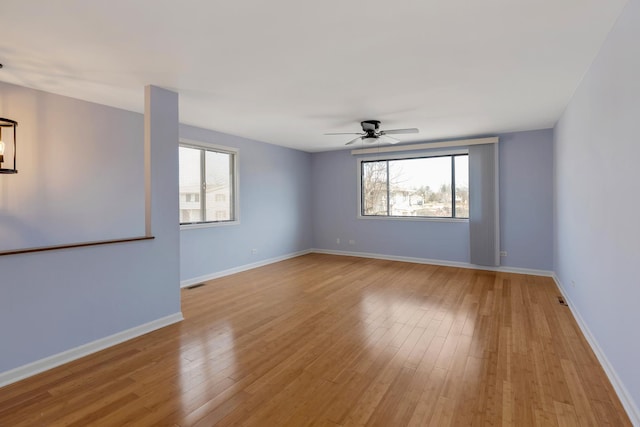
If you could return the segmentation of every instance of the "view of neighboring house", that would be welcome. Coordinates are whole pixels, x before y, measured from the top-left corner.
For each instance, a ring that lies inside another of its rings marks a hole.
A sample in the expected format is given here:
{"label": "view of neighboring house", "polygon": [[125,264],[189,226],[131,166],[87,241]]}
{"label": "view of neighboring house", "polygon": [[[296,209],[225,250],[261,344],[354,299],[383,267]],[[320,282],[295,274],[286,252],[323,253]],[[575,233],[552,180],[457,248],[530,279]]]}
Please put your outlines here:
{"label": "view of neighboring house", "polygon": [[210,221],[225,221],[231,219],[230,190],[229,185],[223,184],[221,185],[211,185],[206,187],[204,197],[201,196],[199,185],[181,186],[179,197],[180,219],[180,223],[186,223],[202,221],[202,215],[203,209],[206,213],[205,218]]}
{"label": "view of neighboring house", "polygon": [[233,219],[233,181],[232,174],[234,158],[233,154],[219,152],[201,148],[181,146],[179,150],[180,173],[179,184],[179,197],[180,223],[208,222],[217,221],[229,221]]}

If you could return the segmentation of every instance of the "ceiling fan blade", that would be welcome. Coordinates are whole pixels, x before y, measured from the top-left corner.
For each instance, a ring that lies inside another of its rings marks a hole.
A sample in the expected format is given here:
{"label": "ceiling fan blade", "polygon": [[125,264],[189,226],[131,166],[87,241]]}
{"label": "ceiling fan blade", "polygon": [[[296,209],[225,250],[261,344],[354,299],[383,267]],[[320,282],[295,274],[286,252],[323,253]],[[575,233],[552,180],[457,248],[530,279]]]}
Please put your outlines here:
{"label": "ceiling fan blade", "polygon": [[362,138],[363,137],[359,136],[358,137],[346,143],[345,145],[350,145],[354,143]]}
{"label": "ceiling fan blade", "polygon": [[380,138],[383,142],[386,142],[390,144],[395,144],[399,142],[400,142],[400,140],[387,135],[381,135]]}
{"label": "ceiling fan blade", "polygon": [[409,128],[405,129],[398,129],[384,130],[380,132],[381,135],[398,134],[406,134],[417,133],[420,131],[416,128]]}
{"label": "ceiling fan blade", "polygon": [[352,133],[325,133],[322,135],[363,135],[363,133],[356,133],[350,132]]}

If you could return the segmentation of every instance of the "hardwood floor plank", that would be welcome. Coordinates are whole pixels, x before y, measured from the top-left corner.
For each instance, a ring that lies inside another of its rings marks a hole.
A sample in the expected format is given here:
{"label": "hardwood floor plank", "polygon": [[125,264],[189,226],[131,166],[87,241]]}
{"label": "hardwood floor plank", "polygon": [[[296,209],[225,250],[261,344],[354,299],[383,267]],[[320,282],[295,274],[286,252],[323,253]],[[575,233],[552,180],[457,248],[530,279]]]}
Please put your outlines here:
{"label": "hardwood floor plank", "polygon": [[311,254],[207,282],[206,286],[182,291],[184,321],[137,338],[1,389],[0,394],[0,426],[69,425],[116,426],[229,426],[233,425],[276,426],[323,426],[366,425],[386,426],[531,425],[565,426],[570,425],[627,426],[631,425],[612,387],[567,307],[557,304],[558,289],[550,278],[381,260]]}

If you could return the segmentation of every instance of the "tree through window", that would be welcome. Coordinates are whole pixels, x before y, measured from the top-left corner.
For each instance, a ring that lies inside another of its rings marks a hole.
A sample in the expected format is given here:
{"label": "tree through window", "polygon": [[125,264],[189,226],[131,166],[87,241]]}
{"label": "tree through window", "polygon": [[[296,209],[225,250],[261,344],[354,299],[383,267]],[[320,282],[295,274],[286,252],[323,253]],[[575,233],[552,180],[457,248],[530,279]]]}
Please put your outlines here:
{"label": "tree through window", "polygon": [[443,156],[400,159],[361,161],[361,216],[461,218],[469,218],[468,154],[456,154]]}

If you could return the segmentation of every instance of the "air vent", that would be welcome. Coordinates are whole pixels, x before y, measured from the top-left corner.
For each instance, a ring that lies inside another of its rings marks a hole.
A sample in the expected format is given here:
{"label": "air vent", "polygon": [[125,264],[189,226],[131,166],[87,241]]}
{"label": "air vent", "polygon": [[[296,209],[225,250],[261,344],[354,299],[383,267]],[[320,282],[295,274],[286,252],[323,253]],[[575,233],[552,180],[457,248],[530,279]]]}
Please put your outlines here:
{"label": "air vent", "polygon": [[559,304],[566,306],[568,306],[568,305],[565,300],[562,296],[557,296]]}
{"label": "air vent", "polygon": [[198,283],[200,284],[196,284],[189,286],[187,286],[186,289],[190,290],[201,287],[205,285],[205,283]]}

